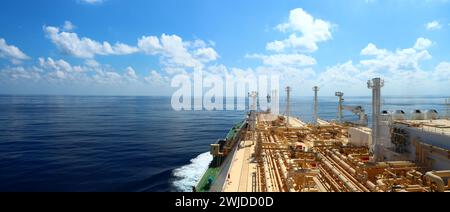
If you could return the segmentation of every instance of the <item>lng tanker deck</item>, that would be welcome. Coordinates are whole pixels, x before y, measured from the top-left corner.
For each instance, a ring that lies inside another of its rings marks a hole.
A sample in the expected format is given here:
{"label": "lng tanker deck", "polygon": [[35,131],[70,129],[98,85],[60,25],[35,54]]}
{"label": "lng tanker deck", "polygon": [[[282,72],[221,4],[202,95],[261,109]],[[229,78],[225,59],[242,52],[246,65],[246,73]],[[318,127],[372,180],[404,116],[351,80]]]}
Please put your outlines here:
{"label": "lng tanker deck", "polygon": [[[436,110],[421,112],[422,117],[417,117],[417,111],[408,119],[403,111],[380,111],[371,129],[363,125],[366,116],[360,116],[363,121],[356,123],[320,120],[315,113],[316,120],[312,123],[306,123],[295,117],[290,116],[288,110],[285,115],[274,114],[269,111],[257,111],[253,108],[248,114],[245,120],[235,125],[226,138],[211,146],[211,153],[215,158],[195,190],[201,192],[437,192],[449,192],[450,164],[450,120],[439,117]],[[360,107],[355,113],[362,112]],[[340,101],[339,109],[343,108]]]}

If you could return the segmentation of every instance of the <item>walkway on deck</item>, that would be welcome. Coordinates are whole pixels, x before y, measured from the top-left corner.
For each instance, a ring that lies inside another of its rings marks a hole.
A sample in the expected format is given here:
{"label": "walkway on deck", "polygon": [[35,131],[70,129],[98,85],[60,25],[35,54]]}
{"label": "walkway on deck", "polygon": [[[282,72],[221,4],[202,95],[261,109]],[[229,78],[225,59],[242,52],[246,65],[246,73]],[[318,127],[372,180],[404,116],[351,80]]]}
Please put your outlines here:
{"label": "walkway on deck", "polygon": [[253,160],[254,151],[256,142],[251,141],[247,140],[241,142],[230,168],[229,177],[226,182],[224,189],[225,192],[252,192],[253,190],[254,184],[252,176],[257,173],[257,164]]}

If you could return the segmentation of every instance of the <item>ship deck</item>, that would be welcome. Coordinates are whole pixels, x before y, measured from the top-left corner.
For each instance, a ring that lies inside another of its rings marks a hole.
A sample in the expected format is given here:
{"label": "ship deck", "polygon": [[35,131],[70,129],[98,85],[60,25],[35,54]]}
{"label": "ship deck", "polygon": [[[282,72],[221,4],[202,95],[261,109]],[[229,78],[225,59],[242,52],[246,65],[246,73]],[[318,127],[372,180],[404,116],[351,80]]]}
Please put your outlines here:
{"label": "ship deck", "polygon": [[[431,182],[432,178],[425,176],[417,164],[407,161],[393,161],[380,163],[370,162],[371,155],[368,147],[360,147],[349,145],[348,140],[348,126],[335,123],[318,120],[316,125],[306,124],[294,117],[276,116],[261,112],[257,117],[255,130],[247,129],[240,138],[237,146],[233,150],[233,154],[226,161],[212,191],[235,192],[377,192],[396,191],[421,192],[450,189],[448,186],[438,188]],[[434,122],[438,126],[443,126],[441,122]],[[445,176],[450,172],[437,173]],[[290,120],[287,125],[285,119]]]}
{"label": "ship deck", "polygon": [[444,119],[439,119],[437,120],[408,120],[396,121],[396,123],[405,125],[409,127],[416,128],[422,131],[432,133],[441,134],[450,136],[450,120]]}
{"label": "ship deck", "polygon": [[239,146],[231,164],[230,171],[224,186],[223,191],[228,192],[255,192],[254,180],[251,176],[256,176],[257,168],[257,164],[252,156],[254,153],[255,146],[255,142],[250,140],[242,140]]}

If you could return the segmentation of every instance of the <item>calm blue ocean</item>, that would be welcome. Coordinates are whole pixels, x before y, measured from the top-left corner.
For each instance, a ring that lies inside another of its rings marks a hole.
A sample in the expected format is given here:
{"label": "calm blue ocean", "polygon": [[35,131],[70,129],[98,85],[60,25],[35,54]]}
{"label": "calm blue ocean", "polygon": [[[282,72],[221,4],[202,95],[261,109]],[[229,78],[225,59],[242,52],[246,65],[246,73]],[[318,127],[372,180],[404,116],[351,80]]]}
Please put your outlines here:
{"label": "calm blue ocean", "polygon": [[[232,126],[244,117],[244,111],[204,111],[176,112],[171,109],[169,97],[92,97],[70,96],[0,96],[0,191],[184,191],[188,191],[194,185],[205,169],[211,159],[208,153],[210,144],[223,137]],[[422,97],[410,98],[386,97],[384,101],[383,109],[403,109],[407,112],[414,109],[437,109],[441,114],[446,115],[445,97]],[[293,99],[293,115],[298,116],[307,121],[312,120],[312,97],[302,97]],[[335,119],[337,111],[337,99],[333,97],[322,97],[320,101],[320,117],[326,120]],[[370,112],[371,97],[346,97],[346,105],[363,106]],[[354,121],[357,117],[346,111],[346,119]]]}

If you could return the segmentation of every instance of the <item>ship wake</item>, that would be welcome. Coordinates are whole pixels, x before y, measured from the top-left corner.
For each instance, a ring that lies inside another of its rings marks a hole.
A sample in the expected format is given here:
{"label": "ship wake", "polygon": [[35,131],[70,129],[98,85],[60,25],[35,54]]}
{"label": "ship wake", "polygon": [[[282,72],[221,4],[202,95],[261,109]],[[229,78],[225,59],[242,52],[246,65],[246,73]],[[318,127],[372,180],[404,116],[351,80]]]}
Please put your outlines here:
{"label": "ship wake", "polygon": [[202,176],[208,168],[210,163],[213,159],[212,155],[208,152],[207,152],[200,155],[193,159],[191,159],[190,164],[181,167],[174,170],[173,173],[174,179],[172,183],[176,191],[183,192],[192,192],[192,187],[197,185],[197,183],[201,180]]}

